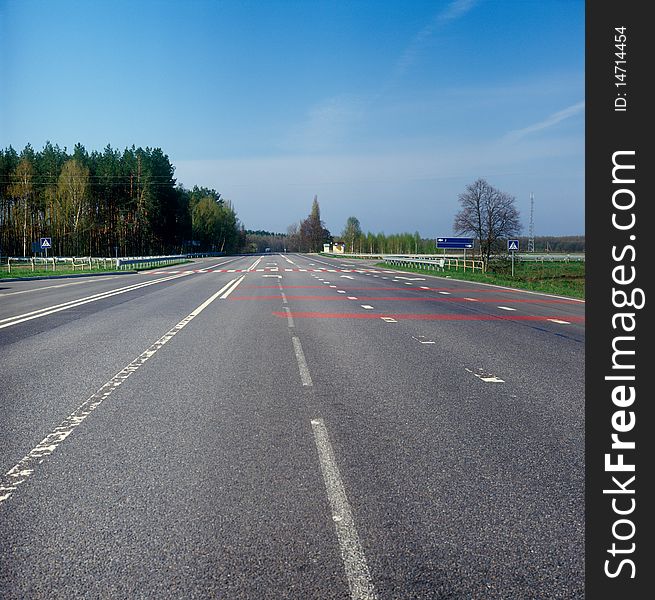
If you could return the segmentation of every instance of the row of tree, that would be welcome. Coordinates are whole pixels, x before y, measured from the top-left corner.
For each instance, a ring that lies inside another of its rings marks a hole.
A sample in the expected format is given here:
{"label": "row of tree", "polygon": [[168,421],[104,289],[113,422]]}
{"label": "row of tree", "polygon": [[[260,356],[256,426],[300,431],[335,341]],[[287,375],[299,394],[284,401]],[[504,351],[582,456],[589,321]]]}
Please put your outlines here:
{"label": "row of tree", "polygon": [[188,190],[176,184],[173,165],[160,148],[127,148],[121,152],[108,146],[101,152],[89,152],[78,143],[72,153],[48,142],[41,151],[36,151],[28,144],[19,155],[12,147],[0,151],[0,255],[32,255],[32,243],[43,237],[52,238],[52,253],[59,255],[77,255],[112,256],[169,254],[191,251],[212,251],[235,252],[243,245],[244,233],[232,205],[213,189],[195,187]]}
{"label": "row of tree", "polygon": [[[48,141],[39,153],[29,145],[19,154],[11,147],[0,151],[0,254],[26,256],[32,253],[32,244],[41,237],[52,238],[52,253],[59,255],[142,255],[212,251],[229,253],[270,251],[319,252],[334,239],[322,220],[318,200],[315,195],[308,217],[289,226],[286,234],[244,230],[231,203],[213,189],[197,187],[189,190],[175,184],[174,167],[160,148],[130,148],[120,152],[108,145],[103,152],[88,152],[78,143],[71,154]],[[520,235],[521,227],[515,198],[495,188],[483,179],[477,179],[459,195],[460,210],[454,218],[453,232],[475,237],[475,252],[487,263],[493,252],[505,250],[504,240]],[[363,233],[359,220],[352,215],[347,221],[340,237],[349,252],[372,253],[435,253],[435,240],[422,238],[418,232],[387,235],[383,233]],[[584,237],[570,238],[537,238],[534,249],[572,252],[584,250]]]}
{"label": "row of tree", "polygon": [[[506,239],[511,238],[520,238],[522,249],[527,249],[527,239],[518,237],[522,229],[516,198],[490,185],[485,179],[478,179],[466,187],[458,197],[460,208],[454,219],[453,226],[454,233],[474,238],[474,253],[487,263],[493,254],[499,253],[504,254],[507,250]],[[347,253],[366,253],[433,254],[436,250],[436,240],[432,238],[422,238],[418,232],[394,234],[363,232],[358,217],[352,216],[347,219],[339,241],[344,243]],[[289,227],[287,235],[264,232],[249,245],[259,251],[269,247],[272,251],[283,251],[320,252],[324,244],[336,241],[321,221],[318,202],[315,196],[310,213],[306,219]],[[584,236],[568,237],[540,237],[535,239],[535,251],[570,252],[584,251]]]}

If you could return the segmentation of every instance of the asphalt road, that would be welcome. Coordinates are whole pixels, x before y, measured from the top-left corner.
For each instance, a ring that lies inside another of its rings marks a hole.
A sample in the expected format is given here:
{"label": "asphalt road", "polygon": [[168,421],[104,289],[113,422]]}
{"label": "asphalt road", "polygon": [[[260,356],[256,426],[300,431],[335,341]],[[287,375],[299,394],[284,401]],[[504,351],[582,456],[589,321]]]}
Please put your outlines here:
{"label": "asphalt road", "polygon": [[193,264],[135,275],[0,283],[0,597],[5,598],[380,598],[584,598],[584,302],[377,268],[370,263],[293,254],[201,259]]}

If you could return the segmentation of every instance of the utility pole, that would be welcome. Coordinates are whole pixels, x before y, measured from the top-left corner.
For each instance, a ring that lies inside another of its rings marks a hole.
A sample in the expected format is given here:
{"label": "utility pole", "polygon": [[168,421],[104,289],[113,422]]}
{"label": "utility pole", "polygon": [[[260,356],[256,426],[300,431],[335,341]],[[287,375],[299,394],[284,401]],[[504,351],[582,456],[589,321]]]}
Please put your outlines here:
{"label": "utility pole", "polygon": [[528,245],[527,252],[535,252],[534,243],[534,198],[531,192],[531,207],[530,213],[529,234]]}

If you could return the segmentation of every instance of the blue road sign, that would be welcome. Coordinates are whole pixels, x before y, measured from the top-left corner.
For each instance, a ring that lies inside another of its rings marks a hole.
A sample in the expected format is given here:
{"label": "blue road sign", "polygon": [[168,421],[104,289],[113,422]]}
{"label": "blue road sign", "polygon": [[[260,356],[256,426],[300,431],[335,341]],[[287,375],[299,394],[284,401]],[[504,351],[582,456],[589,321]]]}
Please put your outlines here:
{"label": "blue road sign", "polygon": [[507,243],[507,247],[508,251],[518,251],[519,249],[519,240],[517,239],[508,239]]}
{"label": "blue road sign", "polygon": [[437,248],[454,249],[468,249],[473,248],[473,244],[474,242],[473,238],[455,237],[439,237],[436,241]]}
{"label": "blue road sign", "polygon": [[40,245],[41,249],[51,248],[51,238],[47,237],[42,237],[44,238],[40,238]]}

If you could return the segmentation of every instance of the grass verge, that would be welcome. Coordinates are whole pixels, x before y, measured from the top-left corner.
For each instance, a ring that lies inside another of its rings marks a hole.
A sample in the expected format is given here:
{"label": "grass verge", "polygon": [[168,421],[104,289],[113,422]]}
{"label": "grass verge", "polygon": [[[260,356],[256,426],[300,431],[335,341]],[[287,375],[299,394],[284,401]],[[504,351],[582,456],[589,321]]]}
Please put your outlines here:
{"label": "grass verge", "polygon": [[585,299],[585,265],[581,262],[565,262],[529,263],[515,263],[514,277],[511,273],[511,265],[500,264],[492,266],[487,273],[457,271],[453,270],[439,271],[417,268],[392,266],[385,263],[376,263],[377,267],[388,269],[468,281],[472,281],[569,297]]}

